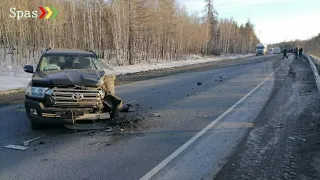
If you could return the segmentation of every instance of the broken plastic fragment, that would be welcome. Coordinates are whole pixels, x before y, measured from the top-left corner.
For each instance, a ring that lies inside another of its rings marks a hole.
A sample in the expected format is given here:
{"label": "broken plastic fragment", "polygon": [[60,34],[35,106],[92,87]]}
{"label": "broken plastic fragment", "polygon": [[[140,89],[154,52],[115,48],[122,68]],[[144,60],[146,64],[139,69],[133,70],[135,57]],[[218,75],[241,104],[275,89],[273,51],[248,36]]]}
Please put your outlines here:
{"label": "broken plastic fragment", "polygon": [[4,146],[4,148],[12,149],[24,151],[28,149],[29,147],[22,146],[18,145],[6,145],[8,146]]}
{"label": "broken plastic fragment", "polygon": [[23,146],[26,146],[24,147],[29,146],[30,143],[39,139],[45,136],[43,135],[38,137],[25,141],[23,141]]}

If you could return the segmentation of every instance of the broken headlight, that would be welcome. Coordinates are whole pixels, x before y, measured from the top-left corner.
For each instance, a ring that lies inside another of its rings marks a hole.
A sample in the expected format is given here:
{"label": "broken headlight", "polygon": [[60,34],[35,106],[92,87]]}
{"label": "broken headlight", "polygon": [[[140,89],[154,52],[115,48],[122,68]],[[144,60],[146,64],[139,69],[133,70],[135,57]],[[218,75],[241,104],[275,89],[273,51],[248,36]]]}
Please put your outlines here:
{"label": "broken headlight", "polygon": [[41,87],[33,87],[29,85],[26,89],[25,92],[26,96],[33,98],[44,98],[44,97],[47,91],[48,92],[49,92],[49,88]]}
{"label": "broken headlight", "polygon": [[104,99],[105,95],[105,92],[102,90],[99,91],[99,92],[101,99]]}
{"label": "broken headlight", "polygon": [[104,82],[104,78],[102,77],[98,82],[98,84],[99,86],[103,86]]}

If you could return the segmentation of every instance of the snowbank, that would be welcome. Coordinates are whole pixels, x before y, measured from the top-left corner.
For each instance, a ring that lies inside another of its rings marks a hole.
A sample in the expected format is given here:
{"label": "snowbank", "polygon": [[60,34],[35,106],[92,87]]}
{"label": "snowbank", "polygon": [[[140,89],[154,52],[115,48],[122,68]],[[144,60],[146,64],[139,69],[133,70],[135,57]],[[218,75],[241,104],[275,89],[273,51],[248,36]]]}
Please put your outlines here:
{"label": "snowbank", "polygon": [[134,65],[120,66],[110,67],[109,69],[105,69],[105,71],[109,74],[119,75],[122,74],[133,73],[152,70],[169,68],[178,67],[196,64],[212,62],[213,61],[218,61],[228,59],[235,59],[245,57],[254,56],[254,54],[248,54],[246,55],[224,55],[214,58],[209,58],[205,59],[198,56],[197,57],[195,56],[187,60],[176,61],[172,61],[156,63],[157,62],[151,63],[146,63]]}
{"label": "snowbank", "polygon": [[[155,62],[142,64],[123,66],[117,66],[111,67],[105,70],[107,74],[113,74],[117,75],[130,73],[134,73],[144,71],[159,69],[178,67],[195,64],[206,63],[214,61],[218,61],[226,59],[234,59],[243,57],[252,56],[252,53],[247,55],[225,55],[214,58],[210,58],[204,59],[198,56],[192,57],[187,60],[179,61],[164,61],[157,63]],[[0,91],[5,91],[13,89],[26,88],[30,80],[32,75],[24,72],[22,67],[17,67],[9,65],[10,66],[0,66],[0,72],[7,72],[0,74]]]}

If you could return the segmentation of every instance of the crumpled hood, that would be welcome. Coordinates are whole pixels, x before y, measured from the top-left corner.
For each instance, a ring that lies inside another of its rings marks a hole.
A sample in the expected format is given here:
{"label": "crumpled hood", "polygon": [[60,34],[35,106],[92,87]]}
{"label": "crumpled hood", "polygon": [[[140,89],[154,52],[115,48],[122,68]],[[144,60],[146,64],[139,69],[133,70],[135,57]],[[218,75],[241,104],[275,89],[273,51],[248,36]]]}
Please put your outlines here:
{"label": "crumpled hood", "polygon": [[48,86],[48,87],[57,86],[68,86],[72,85],[85,86],[99,86],[98,82],[99,82],[100,78],[104,76],[104,71],[88,70],[64,70],[60,71],[56,71],[40,72],[36,72],[33,77],[32,82],[33,85]]}

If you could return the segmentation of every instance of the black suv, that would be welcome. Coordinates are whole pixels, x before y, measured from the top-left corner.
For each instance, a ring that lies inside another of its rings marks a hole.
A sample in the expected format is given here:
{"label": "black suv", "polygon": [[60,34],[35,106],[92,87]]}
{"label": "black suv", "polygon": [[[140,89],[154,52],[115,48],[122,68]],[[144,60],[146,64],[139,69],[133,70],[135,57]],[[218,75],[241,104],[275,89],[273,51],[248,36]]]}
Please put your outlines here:
{"label": "black suv", "polygon": [[28,65],[24,66],[24,71],[28,73],[33,73],[32,79],[25,91],[25,107],[27,115],[31,122],[31,127],[34,129],[39,129],[42,124],[53,123],[62,123],[73,124],[77,121],[86,120],[104,120],[110,118],[110,112],[112,116],[112,108],[113,102],[106,100],[106,96],[108,96],[103,90],[102,86],[105,73],[97,56],[94,52],[89,51],[67,50],[54,50],[48,49],[43,54],[34,72],[33,65]]}

